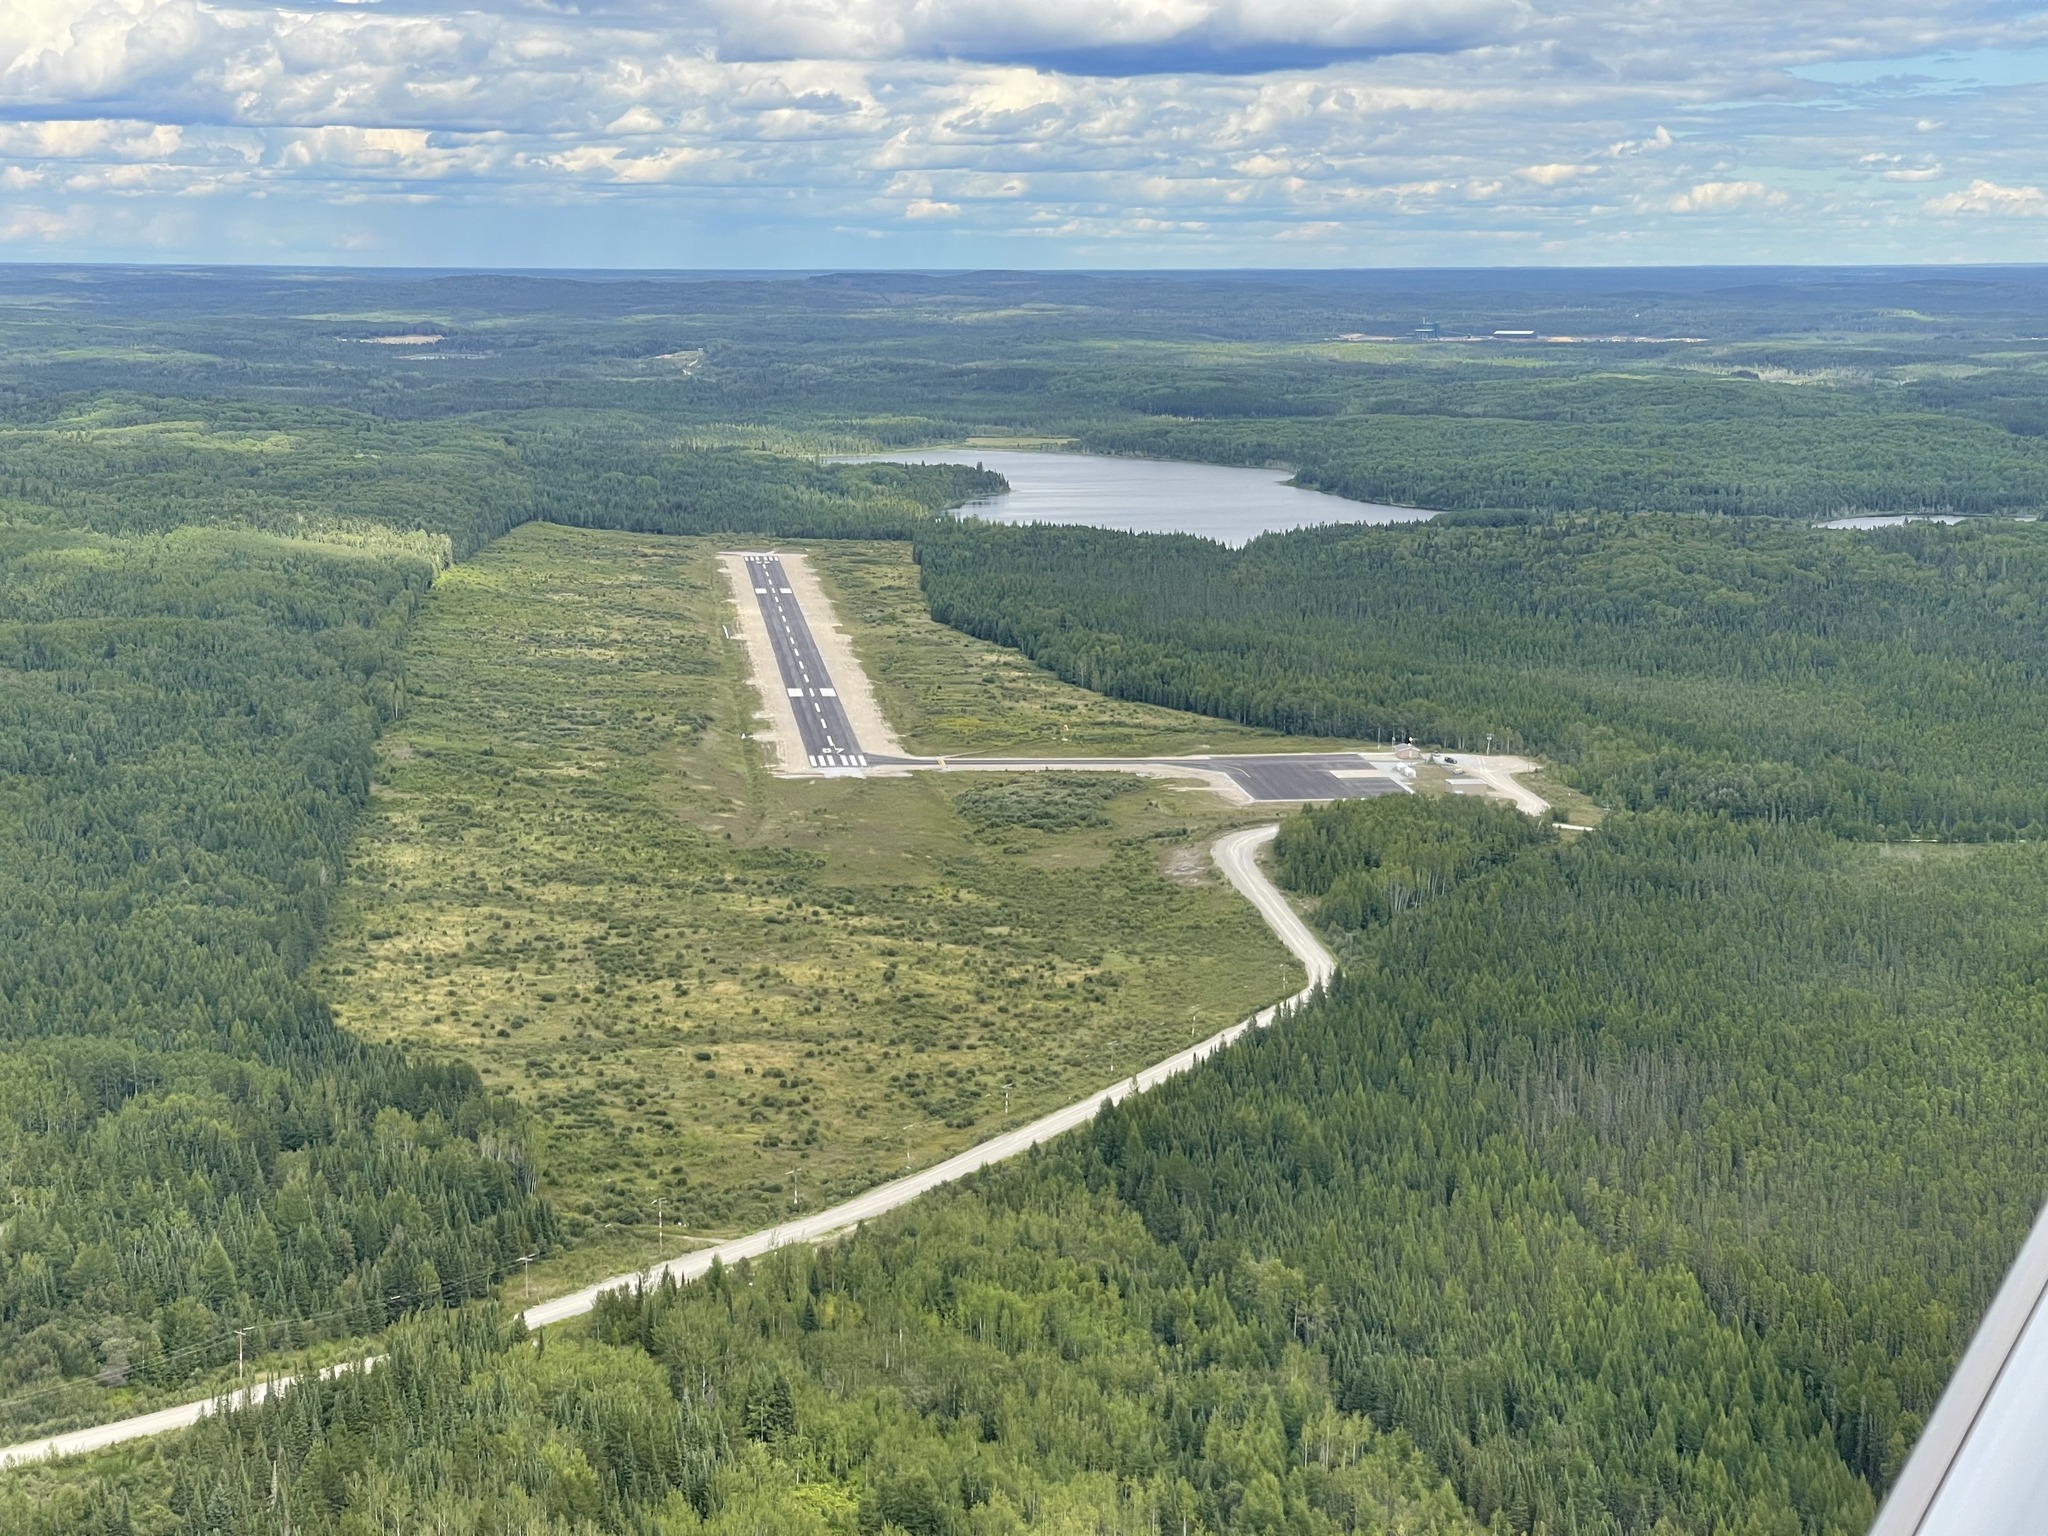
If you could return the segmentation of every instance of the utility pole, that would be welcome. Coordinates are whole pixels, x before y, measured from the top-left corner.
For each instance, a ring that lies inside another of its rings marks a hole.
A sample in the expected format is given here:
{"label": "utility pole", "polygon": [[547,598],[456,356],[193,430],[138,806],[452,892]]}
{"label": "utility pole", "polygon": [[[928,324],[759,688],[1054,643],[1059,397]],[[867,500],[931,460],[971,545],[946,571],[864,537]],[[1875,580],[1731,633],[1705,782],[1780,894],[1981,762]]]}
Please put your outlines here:
{"label": "utility pole", "polygon": [[521,1256],[516,1262],[522,1263],[524,1276],[524,1294],[527,1300],[531,1300],[531,1290],[530,1267],[532,1261],[539,1256],[536,1252]]}
{"label": "utility pole", "polygon": [[247,1333],[254,1330],[250,1327],[242,1327],[234,1330],[237,1338],[237,1350],[238,1382],[243,1378],[245,1366],[245,1338]]}
{"label": "utility pole", "polygon": [[801,1204],[798,1193],[798,1177],[800,1170],[797,1166],[792,1166],[791,1173],[791,1203],[793,1208]]}
{"label": "utility pole", "polygon": [[1487,753],[1491,756],[1493,738],[1493,733],[1487,733]]}
{"label": "utility pole", "polygon": [[1013,1080],[1006,1080],[1003,1086],[1004,1096],[1004,1113],[1007,1118],[1011,1108],[1011,1092],[1013,1085]]}
{"label": "utility pole", "polygon": [[664,1197],[657,1197],[655,1202],[657,1213],[657,1256],[659,1257],[664,1248],[664,1211],[665,1201]]}

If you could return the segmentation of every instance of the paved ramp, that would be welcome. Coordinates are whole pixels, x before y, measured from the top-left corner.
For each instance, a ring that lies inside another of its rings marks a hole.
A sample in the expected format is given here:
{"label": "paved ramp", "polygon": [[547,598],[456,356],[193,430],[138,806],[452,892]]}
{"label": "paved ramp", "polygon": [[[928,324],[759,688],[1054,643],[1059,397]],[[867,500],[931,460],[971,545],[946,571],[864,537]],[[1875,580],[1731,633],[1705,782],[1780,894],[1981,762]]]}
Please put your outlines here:
{"label": "paved ramp", "polygon": [[1202,778],[1222,790],[1226,784],[1245,803],[1287,804],[1369,798],[1413,790],[1392,772],[1392,758],[1375,758],[1362,752],[1330,753],[1325,752],[1144,757],[1100,757],[1082,758],[957,756],[944,758],[870,757],[875,766],[948,771],[1029,771],[1122,772]]}
{"label": "paved ramp", "polygon": [[1375,797],[1404,791],[1407,787],[1380,765],[1358,753],[1243,755],[1211,758],[1210,762],[1240,787],[1253,802],[1302,802]]}

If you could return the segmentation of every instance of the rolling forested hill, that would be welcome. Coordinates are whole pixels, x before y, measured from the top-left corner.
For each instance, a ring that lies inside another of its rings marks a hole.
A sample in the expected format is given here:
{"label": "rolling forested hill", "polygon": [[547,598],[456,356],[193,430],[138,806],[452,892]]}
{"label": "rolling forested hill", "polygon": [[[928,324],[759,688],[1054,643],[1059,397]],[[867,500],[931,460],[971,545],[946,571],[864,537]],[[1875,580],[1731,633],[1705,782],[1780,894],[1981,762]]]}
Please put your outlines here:
{"label": "rolling forested hill", "polygon": [[[1082,1530],[1342,1531],[1859,1532],[1901,1461],[2027,1218],[2048,1149],[2033,1127],[2044,1083],[2039,847],[1917,845],[1906,855],[1803,828],[1649,813],[1572,843],[1484,804],[1393,800],[1309,813],[1284,829],[1280,870],[1312,891],[1350,958],[1329,995],[1195,1075],[1106,1112],[1087,1134],[884,1222],[859,1240],[602,1309],[592,1326],[535,1346],[484,1314],[402,1332],[390,1368],[302,1393],[80,1479],[32,1473],[9,1510],[23,1530],[263,1530],[287,1506],[297,1530],[348,1530],[351,1514],[453,1529],[932,1532]],[[1396,913],[1356,901],[1360,880],[1407,892]]]}
{"label": "rolling forested hill", "polygon": [[[0,1064],[0,1156],[15,1213],[0,1231],[0,1422],[6,1434],[105,1417],[233,1367],[237,1357],[374,1332],[405,1311],[489,1293],[513,1260],[553,1240],[554,1217],[534,1193],[531,1135],[466,1065],[421,1063],[342,1034],[306,978],[369,786],[371,741],[405,705],[402,640],[439,564],[535,511],[532,479],[504,447],[467,432],[368,437],[307,416],[287,443],[134,417],[107,406],[98,425],[9,454],[14,496],[0,525]],[[752,526],[898,528],[978,481],[973,470],[765,471],[742,455],[695,464],[700,486],[735,481],[749,494],[682,501],[655,521],[719,526],[720,508]],[[633,521],[614,504],[584,495],[575,521]]]}
{"label": "rolling forested hill", "polygon": [[2041,807],[2031,721],[2048,653],[2039,600],[2048,545],[2037,525],[1916,527],[1857,535],[1747,523],[1634,517],[1517,526],[1326,530],[1271,536],[1235,553],[1193,540],[1048,529],[939,529],[919,542],[934,613],[1104,691],[1248,720],[1457,742],[1511,731],[1611,811],[1597,835],[1525,848],[1477,807],[1339,806],[1288,827],[1280,866],[1342,937],[1347,969],[1324,1002],[1184,1087],[1122,1108],[1097,1129],[1102,1168],[1155,1234],[1191,1257],[1248,1250],[1298,1266],[1326,1292],[1325,1343],[1339,1403],[1411,1432],[1483,1519],[1504,1510],[1513,1529],[1858,1530],[1898,1467],[2048,1186],[2048,1150],[2031,1131],[2044,1090]]}
{"label": "rolling forested hill", "polygon": [[[0,1412],[9,1434],[110,1416],[233,1374],[238,1332],[259,1353],[393,1327],[393,1362],[129,1455],[0,1481],[0,1526],[27,1531],[907,1531],[1857,1532],[1897,1469],[2041,1195],[2043,678],[2048,548],[2036,523],[1818,534],[1801,520],[1850,507],[2039,511],[2048,407],[2029,276],[1671,275],[1657,293],[1605,294],[1592,278],[847,277],[799,282],[69,273],[9,268],[0,285],[0,1159],[13,1212],[0,1227]],[[371,740],[407,706],[407,625],[438,570],[529,519],[634,530],[915,538],[934,614],[1100,691],[1293,730],[1531,747],[1610,813],[1578,840],[1465,804],[1348,807],[1290,823],[1277,858],[1347,959],[1339,985],[1283,1027],[1061,1146],[835,1249],[605,1309],[591,1326],[526,1341],[477,1298],[560,1229],[536,1191],[533,1129],[467,1069],[344,1036],[307,972],[366,792]],[[973,436],[1297,466],[1308,484],[1480,513],[1461,524],[1287,534],[1232,552],[1191,540],[955,525],[938,515],[995,484],[974,470],[829,465],[817,454]],[[1428,324],[1642,336],[1523,350],[1333,339]]]}
{"label": "rolling forested hill", "polygon": [[[1065,438],[1094,451],[1296,467],[1305,483],[1353,497],[1446,509],[1653,510],[1806,518],[1852,510],[2022,512],[2040,508],[2048,481],[2048,389],[2038,270],[1666,272],[1619,284],[1596,273],[1104,274],[849,274],[758,280],[657,276],[585,280],[395,273],[150,273],[15,267],[0,271],[1,490],[15,454],[127,412],[182,421],[192,431],[283,440],[325,410],[348,439],[347,486],[403,442],[531,460],[531,481],[493,471],[462,490],[472,498],[496,481],[494,533],[517,504],[553,515],[645,516],[688,497],[722,529],[776,508],[711,449],[803,455],[995,437]],[[830,533],[830,482],[784,462],[766,478],[826,495],[808,526]],[[258,482],[286,467],[276,451],[241,465]],[[1504,326],[1553,340],[1483,341]]]}
{"label": "rolling forested hill", "polygon": [[417,539],[330,543],[200,527],[133,537],[0,528],[0,1085],[0,1155],[14,1202],[0,1255],[0,1408],[9,1429],[100,1412],[141,1390],[172,1388],[235,1359],[238,1327],[262,1350],[375,1329],[396,1312],[485,1293],[507,1260],[545,1238],[552,1219],[533,1196],[522,1130],[466,1069],[411,1062],[343,1036],[301,974],[318,943],[355,814],[367,795],[371,739],[399,704],[403,626],[435,567]]}
{"label": "rolling forested hill", "polygon": [[31,1472],[0,1488],[0,1516],[24,1536],[128,1536],[131,1532],[306,1533],[423,1529],[463,1536],[488,1533],[761,1536],[1168,1530],[1478,1536],[1481,1529],[1409,1439],[1335,1406],[1324,1361],[1297,1336],[1300,1275],[1277,1263],[1198,1273],[1067,1159],[815,1255],[803,1252],[603,1306],[592,1325],[529,1341],[491,1307],[421,1319],[396,1330],[388,1364],[295,1394],[279,1406],[206,1423],[183,1444],[150,1449],[89,1479]]}
{"label": "rolling forested hill", "polygon": [[2048,533],[2039,524],[1914,525],[1854,535],[1754,520],[1638,516],[1558,519],[1518,527],[1335,527],[1266,537],[1236,552],[1199,539],[1051,528],[933,527],[918,540],[925,589],[935,616],[981,637],[1017,647],[1064,678],[1110,694],[1306,733],[1479,745],[1487,733],[1553,757],[1603,803],[1818,823],[1852,836],[2035,837],[2048,822]]}
{"label": "rolling forested hill", "polygon": [[[1173,1092],[1130,1102],[1097,1125],[1094,1157],[1126,1201],[1198,1270],[1250,1252],[1301,1268],[1338,1404],[1409,1432],[1482,1519],[1503,1511],[1512,1530],[1859,1531],[1897,1470],[2040,1201],[2048,1158],[2037,1109],[2048,1086],[2039,897],[2048,869],[2038,846],[1910,845],[1907,858],[1806,828],[1659,813],[1614,816],[1596,836],[1528,849],[1354,938],[1341,979],[1320,1005]],[[1379,808],[1313,814],[1289,839],[1364,852]]]}

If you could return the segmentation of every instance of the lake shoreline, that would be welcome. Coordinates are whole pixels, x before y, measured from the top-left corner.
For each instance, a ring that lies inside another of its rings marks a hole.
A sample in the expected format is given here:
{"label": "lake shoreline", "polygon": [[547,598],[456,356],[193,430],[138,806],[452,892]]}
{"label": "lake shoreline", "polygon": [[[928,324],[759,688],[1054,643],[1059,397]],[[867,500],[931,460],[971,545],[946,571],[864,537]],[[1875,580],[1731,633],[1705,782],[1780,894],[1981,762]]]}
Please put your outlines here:
{"label": "lake shoreline", "polygon": [[1009,493],[968,503],[963,512],[1000,523],[1089,526],[1139,533],[1181,533],[1239,547],[1264,534],[1319,526],[1416,522],[1436,516],[1436,510],[1359,501],[1291,483],[1293,468],[1204,464],[1193,461],[1044,449],[931,446],[913,450],[827,456],[831,463],[974,464],[1004,475],[1012,487]]}

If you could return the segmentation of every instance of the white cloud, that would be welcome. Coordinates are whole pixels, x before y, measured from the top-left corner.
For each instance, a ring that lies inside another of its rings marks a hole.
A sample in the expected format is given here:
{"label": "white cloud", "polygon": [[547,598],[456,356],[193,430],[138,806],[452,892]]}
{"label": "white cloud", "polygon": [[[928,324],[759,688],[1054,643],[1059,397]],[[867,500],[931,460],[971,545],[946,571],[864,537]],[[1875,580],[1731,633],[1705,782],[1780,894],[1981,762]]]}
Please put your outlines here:
{"label": "white cloud", "polygon": [[1592,166],[1558,162],[1523,167],[1516,173],[1523,179],[1541,187],[1555,187],[1574,180],[1596,169]]}
{"label": "white cloud", "polygon": [[1753,205],[1778,206],[1787,202],[1786,195],[1754,180],[1721,180],[1697,183],[1685,192],[1670,199],[1668,206],[1671,211],[1680,213],[1729,212]]}
{"label": "white cloud", "polygon": [[926,57],[1002,60],[1058,58],[1081,62],[1098,53],[1127,67],[1150,68],[1145,51],[1182,63],[1293,50],[1306,61],[1317,54],[1458,49],[1512,34],[1522,14],[1514,0],[929,0],[907,5],[898,0],[705,0],[702,9],[714,28],[723,57],[762,59],[805,57],[864,59]]}
{"label": "white cloud", "polygon": [[661,132],[665,125],[660,117],[644,105],[636,105],[629,108],[605,127],[607,132],[620,135],[647,135]]}
{"label": "white cloud", "polygon": [[88,216],[77,210],[62,212],[27,206],[17,206],[0,211],[0,243],[35,241],[50,243],[72,238],[86,231],[90,222]]}
{"label": "white cloud", "polygon": [[1918,157],[1916,163],[1909,163],[1904,156],[1892,154],[1870,153],[1859,157],[1858,164],[1864,168],[1879,173],[1885,181],[1904,183],[1924,182],[1937,179],[1944,173],[1940,163],[1926,157]]}
{"label": "white cloud", "polygon": [[0,154],[27,158],[62,159],[100,158],[127,161],[161,159],[174,155],[182,145],[185,131],[176,125],[97,118],[49,120],[23,123],[0,123]]}
{"label": "white cloud", "polygon": [[[1936,120],[1926,95],[1878,83],[1832,93],[1787,72],[1817,63],[2022,44],[2044,25],[1979,6],[1930,10],[1898,0],[1816,0],[1796,8],[1727,0],[1647,14],[1632,0],[1146,0],[581,0],[410,0],[384,7],[267,0],[0,0],[0,190],[66,189],[88,213],[50,240],[88,254],[107,229],[143,230],[154,198],[209,196],[212,213],[294,195],[328,209],[358,195],[376,215],[377,250],[435,259],[518,259],[499,239],[471,253],[457,210],[578,206],[577,217],[546,222],[597,260],[674,259],[659,237],[634,259],[614,239],[644,209],[673,209],[662,231],[757,229],[770,259],[792,259],[814,231],[904,236],[943,223],[947,241],[1041,238],[1072,242],[1146,237],[1170,257],[1177,237],[1242,238],[1249,258],[1291,230],[1364,260],[1470,259],[1478,241],[1512,259],[1557,242],[1596,261],[1627,245],[1628,259],[1740,259],[1747,239],[1784,253],[1786,197],[1746,168],[1811,166],[1856,167],[1854,198],[1802,200],[1800,256],[1868,258],[1878,230],[1894,259],[1926,248],[2007,260],[2025,247],[1962,240],[1941,214],[2028,212],[2048,129],[2019,97],[1945,90]],[[295,216],[287,222],[339,247],[364,229]],[[1926,196],[1957,165],[1977,179],[1966,192]]]}
{"label": "white cloud", "polygon": [[1647,153],[1656,153],[1671,149],[1677,141],[1665,126],[1660,124],[1651,135],[1643,139],[1618,141],[1610,145],[1608,152],[1612,157],[1618,158]]}
{"label": "white cloud", "polygon": [[1950,193],[1928,200],[1927,210],[1936,214],[1951,215],[1965,212],[2024,217],[2048,216],[2048,195],[2038,186],[2011,186],[1977,178],[1963,191]]}
{"label": "white cloud", "polygon": [[297,130],[286,137],[274,163],[288,169],[338,169],[379,172],[399,171],[419,175],[432,175],[446,169],[446,156],[435,155],[430,135],[419,129],[336,127]]}
{"label": "white cloud", "polygon": [[1290,175],[1295,167],[1287,157],[1260,152],[1248,156],[1234,163],[1232,169],[1242,176],[1254,178],[1266,178]]}

